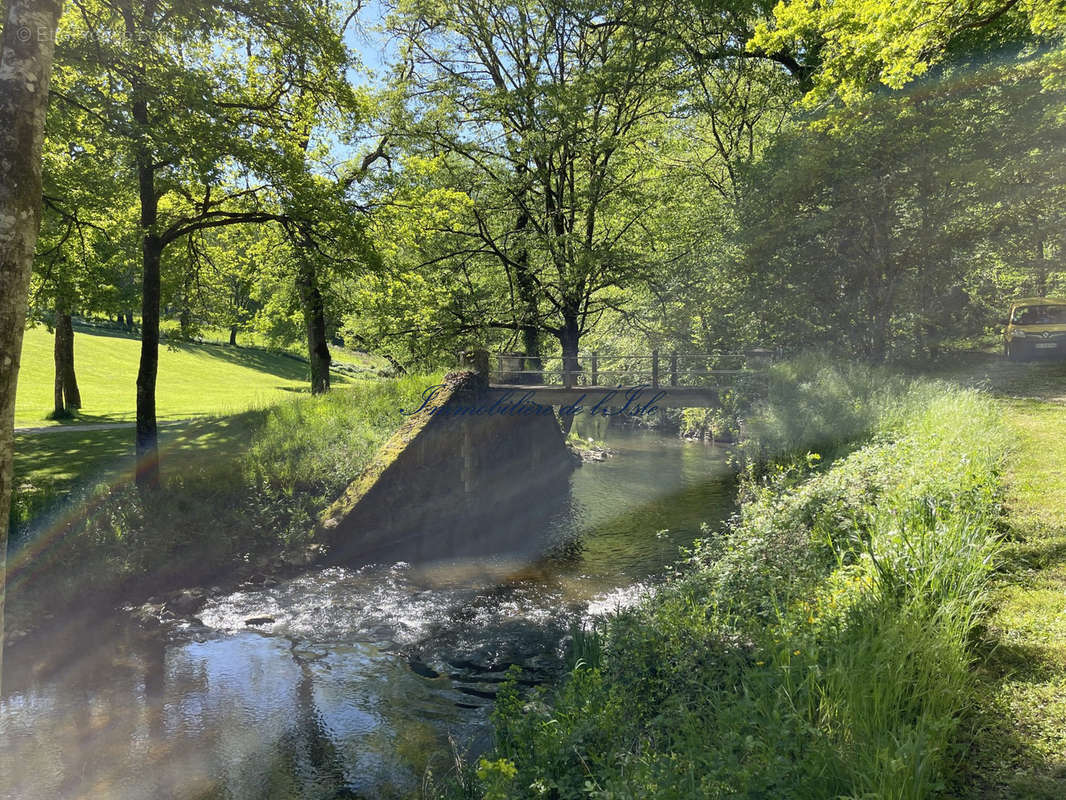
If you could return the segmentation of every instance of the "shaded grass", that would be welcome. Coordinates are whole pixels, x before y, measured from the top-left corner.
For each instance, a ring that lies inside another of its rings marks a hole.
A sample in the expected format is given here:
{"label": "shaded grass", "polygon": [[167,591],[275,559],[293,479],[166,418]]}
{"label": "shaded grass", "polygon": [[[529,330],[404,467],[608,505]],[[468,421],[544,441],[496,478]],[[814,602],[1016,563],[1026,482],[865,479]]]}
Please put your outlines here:
{"label": "shaded grass", "polygon": [[191,423],[175,430],[162,429],[163,489],[143,494],[132,487],[132,431],[63,432],[20,437],[16,506],[24,512],[13,538],[11,610],[25,622],[42,606],[75,608],[94,599],[104,602],[209,581],[287,553],[300,554],[311,541],[316,517],[369,464],[377,449],[405,419],[399,408],[411,406],[426,386],[438,381],[438,376],[416,376],[399,379],[359,381],[321,397],[297,396],[270,408],[223,419]]}
{"label": "shaded grass", "polygon": [[[135,463],[133,429],[125,427],[21,434],[15,436],[14,487],[11,515],[11,527],[16,533],[37,516],[51,508],[63,505],[71,493],[95,485],[121,485],[132,480]],[[234,416],[187,421],[160,427],[159,441],[164,467],[168,473],[184,474],[196,470],[198,462],[224,463],[232,467],[244,452],[253,433],[263,422],[267,411],[255,410]]]}
{"label": "shaded grass", "polygon": [[952,792],[958,797],[1047,799],[1066,797],[1066,560],[1066,406],[1032,400],[1008,400],[1003,402],[1007,420],[1019,444],[1008,468],[1007,518],[1009,538],[1004,547],[1002,569],[993,594],[994,612],[990,615],[981,643],[984,655],[980,670],[980,704],[972,722],[973,732],[965,768]]}
{"label": "shaded grass", "polygon": [[[157,417],[161,420],[234,413],[280,401],[292,393],[308,391],[308,365],[286,354],[251,348],[233,348],[216,345],[166,341],[160,345],[157,391]],[[119,332],[77,328],[75,336],[75,363],[84,406],[71,423],[133,421],[136,400],[135,385],[140,346],[139,338]],[[42,325],[25,331],[16,407],[16,427],[31,427],[61,424],[45,417],[52,410],[54,374],[53,337]],[[332,380],[340,386],[350,379],[336,372]]]}

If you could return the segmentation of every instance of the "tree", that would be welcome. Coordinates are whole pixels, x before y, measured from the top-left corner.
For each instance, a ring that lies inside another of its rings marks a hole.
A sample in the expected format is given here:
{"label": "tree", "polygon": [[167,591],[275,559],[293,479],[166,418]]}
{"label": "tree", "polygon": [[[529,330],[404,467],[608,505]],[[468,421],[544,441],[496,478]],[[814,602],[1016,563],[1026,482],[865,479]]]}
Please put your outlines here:
{"label": "tree", "polygon": [[1031,61],[949,72],[936,84],[917,85],[904,92],[885,93],[829,113],[782,136],[748,175],[740,209],[746,256],[743,267],[753,277],[752,298],[758,298],[762,326],[786,345],[826,347],[877,361],[891,355],[936,355],[944,337],[980,333],[988,319],[972,310],[988,305],[987,295],[1002,303],[1003,288],[987,278],[1000,265],[1011,265],[1015,272],[1029,268],[1035,244],[1046,256],[1048,240],[1064,223],[1061,114],[1066,105],[1066,93],[1046,87],[1048,62],[1037,57]]}
{"label": "tree", "polygon": [[255,299],[261,276],[272,256],[271,250],[283,244],[274,225],[253,227],[231,226],[204,230],[190,237],[189,259],[191,263],[184,265],[183,273],[194,275],[199,288],[197,312],[208,324],[228,330],[230,346],[238,346],[238,335],[249,330],[260,305]]}
{"label": "tree", "polygon": [[32,262],[41,219],[41,156],[57,26],[61,13],[61,4],[53,0],[7,0],[0,50],[0,367],[0,547],[0,673],[2,677],[6,586],[6,562],[13,473],[14,433],[14,408]]}
{"label": "tree", "polygon": [[308,62],[334,63],[340,48],[333,21],[334,9],[310,1],[277,7],[250,0],[227,5],[148,3],[139,5],[88,0],[80,4],[61,46],[62,92],[56,95],[61,102],[85,110],[93,124],[83,132],[87,140],[97,133],[115,148],[98,156],[102,161],[121,153],[128,167],[124,178],[136,187],[141,269],[141,355],[137,380],[137,484],[144,487],[158,486],[159,472],[155,404],[163,257],[169,247],[197,232],[218,227],[276,221],[284,216],[273,187],[261,178],[258,168],[264,165],[262,143],[286,128],[284,97],[308,89],[313,78],[303,70]]}
{"label": "tree", "polygon": [[1049,3],[1038,0],[949,0],[939,3],[884,3],[879,0],[838,0],[812,3],[807,0],[786,0],[773,8],[773,19],[760,21],[748,45],[749,52],[773,52],[783,49],[818,53],[807,103],[814,105],[835,94],[847,103],[863,100],[878,83],[897,89],[929,71],[936,64],[968,52],[1025,40],[1027,32],[1034,37],[1061,37],[1066,30],[1066,13],[1061,3]]}
{"label": "tree", "polygon": [[650,263],[643,257],[641,217],[668,196],[668,184],[655,168],[663,125],[678,99],[669,45],[631,24],[635,18],[664,22],[670,6],[606,2],[563,3],[552,0],[504,3],[459,1],[446,3],[402,2],[392,26],[403,38],[403,72],[418,119],[413,139],[427,156],[438,156],[448,186],[462,191],[472,201],[460,225],[428,229],[438,244],[451,243],[454,260],[470,269],[495,268],[503,301],[488,307],[477,295],[469,295],[462,327],[520,332],[527,350],[537,355],[539,331],[557,339],[566,370],[576,370],[579,342],[604,312],[620,305],[623,290],[647,272]]}
{"label": "tree", "polygon": [[84,124],[84,112],[54,104],[47,121],[43,160],[44,212],[32,279],[29,314],[34,321],[43,321],[54,333],[55,387],[54,418],[68,416],[82,405],[75,371],[72,314],[89,308],[119,313],[130,305],[130,292],[117,289],[116,282],[130,286],[129,270],[117,264],[129,264],[129,251],[111,235],[121,229],[122,215],[115,210],[129,204],[130,194],[122,192],[116,169],[101,173],[91,159],[84,159],[82,149],[76,142],[80,125]]}

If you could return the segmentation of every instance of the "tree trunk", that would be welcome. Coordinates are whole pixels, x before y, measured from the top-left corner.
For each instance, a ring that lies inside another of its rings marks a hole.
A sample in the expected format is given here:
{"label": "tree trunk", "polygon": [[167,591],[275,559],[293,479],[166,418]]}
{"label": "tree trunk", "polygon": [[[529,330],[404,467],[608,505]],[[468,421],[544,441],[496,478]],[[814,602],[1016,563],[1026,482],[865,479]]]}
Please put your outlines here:
{"label": "tree trunk", "polygon": [[306,331],[311,374],[311,394],[320,394],[329,391],[331,356],[328,348],[323,298],[318,286],[316,270],[313,260],[304,253],[298,254],[300,263],[297,280]]}
{"label": "tree trunk", "polygon": [[127,331],[132,332],[134,329],[134,318],[132,312],[127,312],[124,315],[120,315],[120,318],[124,325]]}
{"label": "tree trunk", "polygon": [[[519,249],[514,259],[515,271],[515,284],[520,305],[518,316],[521,321],[521,334],[524,352],[527,357],[521,368],[526,371],[541,369],[540,350],[540,335],[538,315],[538,300],[535,280],[530,267],[528,249],[523,237],[530,224],[530,215],[524,205],[520,204],[520,210],[516,219],[515,231],[517,235]],[[519,383],[538,383],[543,380],[536,375],[523,374]],[[525,170],[520,168],[519,179],[523,179]]]}
{"label": "tree trunk", "polygon": [[1036,249],[1035,291],[1036,296],[1041,297],[1046,297],[1048,292],[1048,283],[1049,273],[1044,238],[1040,237]]}
{"label": "tree trunk", "polygon": [[72,318],[70,314],[60,314],[56,320],[57,334],[61,329],[63,346],[61,355],[62,369],[61,376],[63,387],[65,410],[69,411],[80,408],[82,403],[75,370],[74,347],[74,332],[72,324]]}
{"label": "tree trunk", "polygon": [[194,278],[191,266],[185,273],[182,286],[181,305],[181,310],[179,316],[179,332],[180,338],[184,341],[191,341],[193,338],[193,324],[191,302],[190,298],[192,293],[193,279]]}
{"label": "tree trunk", "polygon": [[55,379],[52,385],[52,418],[57,419],[66,416],[66,403],[63,397],[63,354],[65,350],[63,343],[63,332],[60,328],[60,317],[55,315],[55,327],[54,342],[52,346],[52,361],[55,366]]}
{"label": "tree trunk", "polygon": [[[567,314],[564,310],[564,324],[558,333],[562,354],[562,361],[564,373],[564,385],[569,387],[576,383],[577,375],[573,374],[580,369],[578,358],[580,335],[576,314]],[[573,414],[560,414],[560,420],[564,434],[568,434],[572,428],[573,420]]]}
{"label": "tree trunk", "polygon": [[229,330],[229,345],[235,347],[237,346],[237,334],[238,330],[236,325],[232,325]]}
{"label": "tree trunk", "polygon": [[578,376],[574,374],[580,370],[580,366],[578,358],[580,335],[576,316],[564,313],[564,324],[558,335],[562,351],[563,369],[565,373],[564,384],[571,387],[575,382]]}
{"label": "tree trunk", "polygon": [[[161,258],[164,245],[157,230],[159,196],[156,191],[154,157],[149,145],[141,145],[136,155],[142,238],[142,277],[141,342],[139,366],[136,381],[136,465],[135,478],[137,486],[141,491],[157,488],[160,482],[156,410],[161,284]],[[135,83],[132,116],[141,132],[147,137],[150,126],[147,101],[143,96],[143,91]]]}
{"label": "tree trunk", "polygon": [[156,383],[158,370],[159,314],[161,288],[160,269],[162,246],[158,236],[152,233],[145,233],[142,250],[143,273],[141,340],[140,362],[136,382],[136,483],[140,489],[150,489],[159,487],[160,475],[156,410]]}
{"label": "tree trunk", "polygon": [[189,341],[193,339],[192,326],[191,310],[186,306],[182,308],[179,317],[179,336],[184,341]]}
{"label": "tree trunk", "polygon": [[[516,286],[522,307],[521,333],[523,350],[527,357],[522,368],[526,370],[540,370],[542,365],[540,358],[540,333],[537,320],[537,302],[534,284],[528,268],[528,254],[523,251],[517,261],[516,276]],[[522,375],[522,383],[538,383],[537,375]]]}
{"label": "tree trunk", "polygon": [[3,658],[6,558],[13,475],[14,407],[26,314],[29,281],[41,217],[41,155],[48,90],[52,66],[56,30],[62,5],[55,0],[9,0],[3,5],[7,13],[0,42],[0,368],[0,543],[0,676],[2,680]]}
{"label": "tree trunk", "polygon": [[56,312],[54,346],[55,383],[54,400],[54,416],[63,416],[76,409],[81,407],[81,399],[76,377],[74,362],[74,334],[71,315],[60,312]]}

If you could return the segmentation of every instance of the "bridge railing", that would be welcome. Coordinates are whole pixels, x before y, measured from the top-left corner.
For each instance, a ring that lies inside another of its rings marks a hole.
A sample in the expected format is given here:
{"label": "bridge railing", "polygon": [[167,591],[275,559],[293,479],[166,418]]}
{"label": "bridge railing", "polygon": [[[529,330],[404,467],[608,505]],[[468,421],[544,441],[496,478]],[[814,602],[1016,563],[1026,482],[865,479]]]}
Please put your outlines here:
{"label": "bridge railing", "polygon": [[720,386],[725,380],[763,372],[777,355],[770,350],[757,350],[695,354],[664,353],[654,350],[649,354],[605,354],[594,351],[579,353],[577,357],[577,369],[567,369],[562,355],[531,357],[522,353],[500,352],[489,355],[489,383],[501,385],[613,386],[618,385],[681,386]]}

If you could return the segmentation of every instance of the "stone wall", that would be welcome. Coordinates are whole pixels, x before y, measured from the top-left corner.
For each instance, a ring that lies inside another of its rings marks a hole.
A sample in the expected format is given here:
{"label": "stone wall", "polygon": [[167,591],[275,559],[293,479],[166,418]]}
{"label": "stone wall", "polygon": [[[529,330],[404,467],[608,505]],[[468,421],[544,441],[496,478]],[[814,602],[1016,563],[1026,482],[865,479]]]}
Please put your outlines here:
{"label": "stone wall", "polygon": [[442,388],[427,409],[416,414],[387,442],[364,474],[321,516],[320,537],[327,544],[330,560],[346,564],[388,559],[422,561],[480,553],[536,550],[548,520],[568,502],[569,475],[575,465],[554,413],[517,415],[459,413],[491,405],[484,381],[471,371],[447,375]]}

